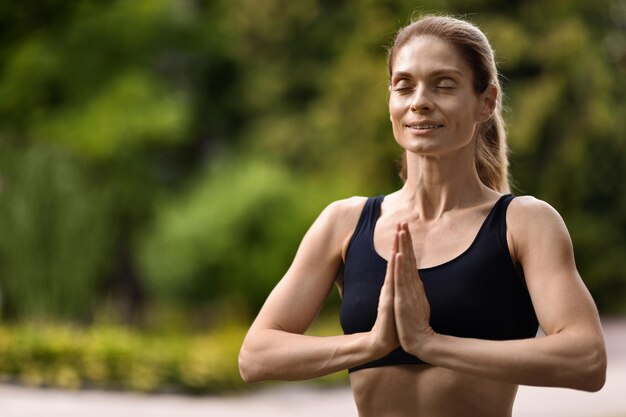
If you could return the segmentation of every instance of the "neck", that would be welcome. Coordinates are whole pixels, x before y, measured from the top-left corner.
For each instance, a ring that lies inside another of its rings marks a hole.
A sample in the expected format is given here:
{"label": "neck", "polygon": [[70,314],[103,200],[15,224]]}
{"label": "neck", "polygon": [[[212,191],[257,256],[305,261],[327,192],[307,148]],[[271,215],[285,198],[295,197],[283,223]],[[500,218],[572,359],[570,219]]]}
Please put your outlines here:
{"label": "neck", "polygon": [[475,167],[472,143],[460,149],[441,155],[423,155],[407,152],[407,179],[400,193],[400,199],[416,216],[425,220],[435,220],[451,209],[467,207],[474,205],[486,196],[493,192],[481,182]]}

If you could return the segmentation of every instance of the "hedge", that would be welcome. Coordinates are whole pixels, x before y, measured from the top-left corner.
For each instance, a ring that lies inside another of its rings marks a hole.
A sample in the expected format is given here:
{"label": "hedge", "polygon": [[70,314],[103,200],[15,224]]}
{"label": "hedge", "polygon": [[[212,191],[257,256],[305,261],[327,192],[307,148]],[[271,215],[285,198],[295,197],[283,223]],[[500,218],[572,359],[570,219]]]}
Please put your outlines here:
{"label": "hedge", "polygon": [[[245,384],[238,373],[237,355],[247,328],[242,325],[228,325],[202,332],[191,334],[146,332],[118,325],[96,325],[86,328],[59,324],[47,325],[0,325],[0,381],[38,387],[51,387],[69,389],[87,388],[149,392],[172,392],[192,394],[200,394],[241,390],[260,386]],[[341,372],[313,381],[320,384],[329,385],[345,383],[347,373]],[[320,325],[313,330],[312,335],[336,330],[332,326]]]}

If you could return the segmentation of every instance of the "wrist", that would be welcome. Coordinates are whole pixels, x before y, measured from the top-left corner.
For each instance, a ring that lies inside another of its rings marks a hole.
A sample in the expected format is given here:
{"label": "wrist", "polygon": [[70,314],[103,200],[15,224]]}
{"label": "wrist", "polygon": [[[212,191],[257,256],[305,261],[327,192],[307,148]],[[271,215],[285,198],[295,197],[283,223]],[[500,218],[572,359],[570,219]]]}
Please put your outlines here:
{"label": "wrist", "polygon": [[364,339],[364,355],[368,361],[376,360],[383,357],[388,354],[398,346],[393,346],[384,340],[380,336],[377,332],[370,331],[370,332],[363,333]]}
{"label": "wrist", "polygon": [[420,335],[420,337],[411,345],[409,349],[405,349],[409,353],[425,361],[425,362],[432,363],[433,358],[436,357],[437,347],[441,342],[441,335],[435,332],[430,328],[429,331]]}

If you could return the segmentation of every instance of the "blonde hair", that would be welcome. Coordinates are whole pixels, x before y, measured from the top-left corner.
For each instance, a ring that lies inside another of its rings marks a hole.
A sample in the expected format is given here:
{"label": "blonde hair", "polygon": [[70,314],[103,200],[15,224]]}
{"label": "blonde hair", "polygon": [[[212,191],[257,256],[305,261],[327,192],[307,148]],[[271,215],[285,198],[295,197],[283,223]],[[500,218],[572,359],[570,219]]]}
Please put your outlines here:
{"label": "blonde hair", "polygon": [[[475,165],[480,179],[485,185],[494,190],[504,193],[510,192],[508,166],[508,151],[505,126],[502,114],[502,95],[493,50],[483,32],[473,24],[467,21],[447,16],[426,15],[400,29],[396,35],[393,45],[389,48],[388,59],[388,71],[391,78],[394,53],[415,37],[422,35],[430,35],[447,41],[456,49],[469,65],[473,74],[473,87],[476,94],[482,94],[490,85],[494,85],[498,92],[495,108],[491,118],[481,124],[478,131],[474,154]],[[400,169],[400,176],[404,182],[406,178],[406,154],[403,154]]]}

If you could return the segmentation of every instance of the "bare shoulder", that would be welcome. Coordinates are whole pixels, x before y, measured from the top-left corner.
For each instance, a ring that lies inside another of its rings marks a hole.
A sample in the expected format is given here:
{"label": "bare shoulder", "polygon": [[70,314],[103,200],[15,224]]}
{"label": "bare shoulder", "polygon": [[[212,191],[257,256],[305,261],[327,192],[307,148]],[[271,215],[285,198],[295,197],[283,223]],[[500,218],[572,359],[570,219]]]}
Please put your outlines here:
{"label": "bare shoulder", "polygon": [[509,232],[509,236],[512,240],[516,253],[520,256],[532,249],[538,249],[545,245],[553,250],[571,252],[571,239],[563,218],[556,209],[546,202],[531,196],[519,196],[512,200],[507,211],[507,228]]}
{"label": "bare shoulder", "polygon": [[339,255],[342,251],[345,242],[352,234],[359,220],[359,217],[368,197],[351,197],[344,199],[335,201],[331,203],[324,208],[307,233],[305,237],[305,241],[313,240],[324,246],[329,250]]}
{"label": "bare shoulder", "polygon": [[564,225],[563,219],[556,209],[546,202],[531,196],[527,195],[517,197],[512,200],[507,211],[507,219],[509,222],[509,227],[520,228],[526,229],[535,225],[546,226],[553,226]]}
{"label": "bare shoulder", "polygon": [[339,200],[331,203],[323,210],[313,228],[319,228],[320,233],[325,237],[321,238],[329,245],[333,246],[333,252],[340,254],[343,260],[346,247],[355,229],[366,201],[368,197],[357,196]]}
{"label": "bare shoulder", "polygon": [[335,227],[339,227],[341,228],[346,227],[353,223],[355,226],[358,221],[358,219],[368,197],[354,196],[345,199],[337,200],[329,204],[323,211],[320,217],[331,223]]}

